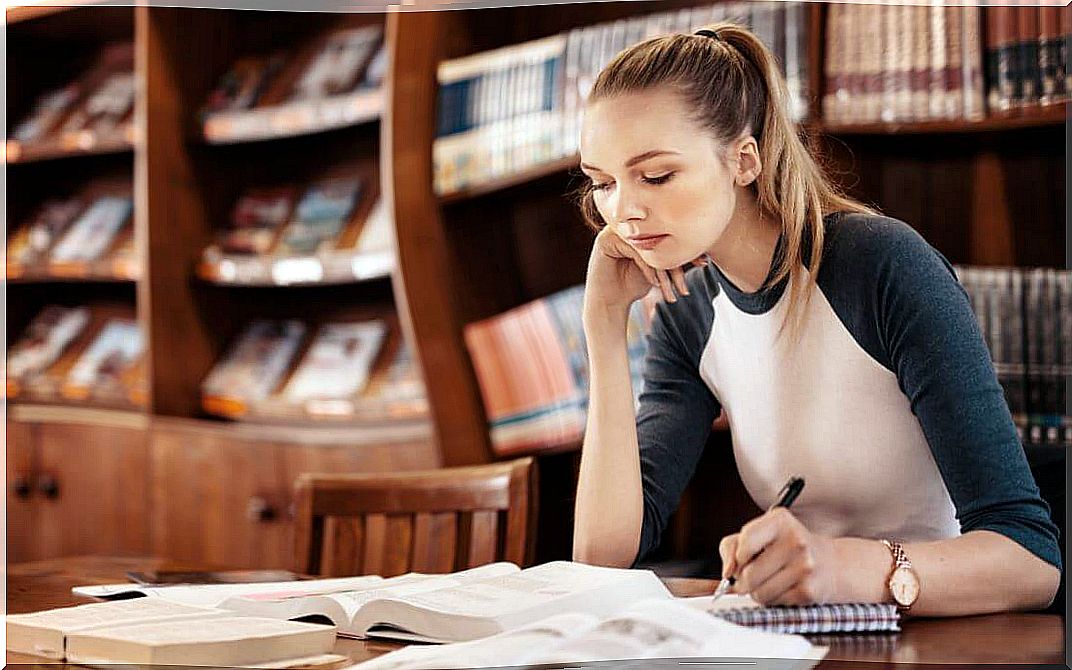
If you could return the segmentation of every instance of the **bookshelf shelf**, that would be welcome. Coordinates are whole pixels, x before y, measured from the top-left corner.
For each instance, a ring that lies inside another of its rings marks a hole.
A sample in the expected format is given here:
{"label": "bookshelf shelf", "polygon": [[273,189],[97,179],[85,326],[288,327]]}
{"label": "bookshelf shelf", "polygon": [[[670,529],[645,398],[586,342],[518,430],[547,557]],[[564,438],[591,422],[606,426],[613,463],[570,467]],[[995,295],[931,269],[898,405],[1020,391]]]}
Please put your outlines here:
{"label": "bookshelf shelf", "polygon": [[23,143],[9,139],[6,144],[6,156],[8,164],[22,164],[74,157],[130,153],[134,151],[131,133],[120,136],[98,138],[91,135],[82,135],[67,137],[54,141],[45,142]]}
{"label": "bookshelf shelf", "polygon": [[570,156],[534,166],[522,171],[460,190],[440,195],[438,200],[441,204],[446,205],[479,197],[487,194],[496,192],[537,180],[544,177],[557,174],[577,167],[580,160],[578,153]]}
{"label": "bookshelf shelf", "polygon": [[383,90],[375,89],[317,100],[270,106],[246,111],[218,112],[207,115],[203,123],[202,134],[205,141],[211,144],[230,144],[242,142],[277,139],[315,133],[367,123],[379,120],[383,105]]}
{"label": "bookshelf shelf", "polygon": [[64,284],[72,284],[76,283],[89,284],[97,283],[108,284],[134,284],[138,281],[136,277],[128,277],[109,274],[99,274],[91,273],[79,276],[60,275],[43,272],[30,272],[16,276],[8,275],[6,280],[9,285]]}
{"label": "bookshelf shelf", "polygon": [[926,134],[930,135],[1013,131],[1026,128],[1058,127],[1064,125],[1067,114],[1067,102],[1021,113],[990,117],[979,120],[946,120],[909,123],[843,124],[820,123],[814,127],[823,133],[836,136],[857,135],[907,135]]}
{"label": "bookshelf shelf", "polygon": [[390,277],[396,266],[394,253],[390,251],[358,253],[338,253],[329,255],[282,257],[230,256],[210,261],[204,260],[197,265],[196,275],[203,280],[221,285],[240,286],[306,286],[333,285],[378,280]]}

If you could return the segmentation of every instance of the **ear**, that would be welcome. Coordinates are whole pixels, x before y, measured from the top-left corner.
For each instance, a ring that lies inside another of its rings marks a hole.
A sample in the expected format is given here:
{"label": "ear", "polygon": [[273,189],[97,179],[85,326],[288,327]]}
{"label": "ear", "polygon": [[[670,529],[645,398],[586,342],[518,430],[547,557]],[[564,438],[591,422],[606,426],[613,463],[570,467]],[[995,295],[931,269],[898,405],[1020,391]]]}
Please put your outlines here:
{"label": "ear", "polygon": [[759,153],[758,145],[754,137],[749,134],[733,142],[731,149],[731,154],[735,168],[734,174],[735,184],[739,186],[746,186],[754,182],[762,171],[762,163]]}

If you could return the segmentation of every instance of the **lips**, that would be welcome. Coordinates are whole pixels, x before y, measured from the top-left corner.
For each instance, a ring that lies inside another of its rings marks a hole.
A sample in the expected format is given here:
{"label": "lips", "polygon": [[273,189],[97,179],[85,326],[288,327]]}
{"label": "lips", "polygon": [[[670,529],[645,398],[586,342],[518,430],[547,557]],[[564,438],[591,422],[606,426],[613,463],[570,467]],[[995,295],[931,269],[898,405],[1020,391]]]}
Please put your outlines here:
{"label": "lips", "polygon": [[670,235],[665,234],[648,234],[644,235],[639,235],[628,237],[629,242],[636,248],[648,250],[655,248],[658,244]]}

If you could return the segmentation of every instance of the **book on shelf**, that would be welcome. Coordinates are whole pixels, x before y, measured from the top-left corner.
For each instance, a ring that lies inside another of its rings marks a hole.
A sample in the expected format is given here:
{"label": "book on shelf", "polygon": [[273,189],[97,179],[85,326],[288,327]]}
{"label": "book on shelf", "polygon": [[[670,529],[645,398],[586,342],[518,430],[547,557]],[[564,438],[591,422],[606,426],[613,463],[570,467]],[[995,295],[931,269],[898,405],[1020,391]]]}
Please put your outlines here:
{"label": "book on shelf", "polygon": [[1001,386],[1021,440],[1026,445],[1072,447],[1072,418],[1067,413],[1067,382],[1072,372],[1072,271],[1049,268],[1010,268],[957,266],[958,275],[967,293],[981,333],[991,355],[996,376]]}
{"label": "book on shelf", "polygon": [[366,386],[372,366],[378,355],[387,332],[386,324],[380,320],[352,323],[326,323],[318,329],[310,346],[282,392],[289,402],[301,402],[323,399],[347,398],[361,392]]}
{"label": "book on shelf", "polygon": [[44,371],[58,359],[85,330],[90,320],[89,308],[83,307],[66,307],[55,305],[48,305],[36,316],[8,353],[7,366],[7,393],[9,398],[17,397],[29,379]]}
{"label": "book on shelf", "polygon": [[77,82],[70,82],[58,88],[45,92],[36,99],[28,115],[13,128],[10,137],[18,142],[29,143],[41,140],[48,135],[73,105],[80,95],[80,88]]}
{"label": "book on shelf", "polygon": [[282,53],[274,53],[269,55],[244,57],[237,59],[224,74],[210,94],[202,111],[202,116],[213,113],[249,110],[257,106],[265,92],[279,74],[287,60],[286,55]]}
{"label": "book on shelf", "polygon": [[826,655],[829,648],[813,644],[805,637],[745,628],[705,614],[680,601],[658,598],[636,600],[608,617],[582,612],[561,613],[486,638],[440,646],[408,646],[359,665],[362,670],[431,670],[450,667],[546,667],[582,666],[586,663],[616,661],[631,667],[648,667],[642,659],[660,659],[682,665],[756,665],[761,658],[788,670],[802,670],[813,666]]}
{"label": "book on shelf", "polygon": [[409,346],[403,340],[386,366],[379,374],[373,374],[368,385],[355,404],[355,411],[362,410],[370,417],[379,417],[391,419],[408,419],[427,416],[430,408],[423,380]]}
{"label": "book on shelf", "polygon": [[[526,304],[491,318],[469,324],[464,328],[463,336],[473,364],[488,420],[493,448],[501,455],[576,443],[582,438],[586,417],[588,390],[587,351],[581,319],[584,289],[583,284]],[[634,397],[638,398],[642,388],[642,364],[646,348],[645,336],[649,319],[644,303],[638,300],[631,309],[627,332],[628,350]]]}
{"label": "book on shelf", "polygon": [[266,618],[234,617],[228,611],[177,604],[163,599],[143,598],[68,607],[6,617],[7,650],[77,663],[128,663],[230,666],[281,662],[319,657],[332,651],[336,631],[330,626]]}
{"label": "book on shelf", "polygon": [[297,196],[296,189],[288,186],[250,189],[240,196],[233,209],[230,227],[218,235],[217,250],[225,254],[258,255],[268,253],[274,245],[280,231],[291,215]]}
{"label": "book on shelf", "polygon": [[248,411],[248,403],[264,399],[276,389],[289,368],[305,335],[306,327],[302,322],[295,320],[276,321],[260,319],[249,324],[207,376],[202,384],[202,402],[206,410],[212,413],[238,416]]}
{"label": "book on shelf", "polygon": [[785,59],[778,61],[786,75],[793,118],[797,122],[807,116],[808,82],[806,48],[809,37],[808,12],[802,3],[723,3],[643,15],[578,28],[531,41],[441,62],[437,73],[438,89],[435,142],[433,147],[434,191],[444,195],[576,154],[581,110],[596,75],[618,52],[645,39],[673,32],[689,34],[702,25],[726,19],[753,26],[760,38]]}
{"label": "book on shelf", "polygon": [[110,194],[97,197],[86,208],[67,228],[63,235],[51,248],[48,259],[52,269],[62,271],[65,266],[77,266],[97,261],[110,248],[124,227],[132,225],[131,217],[133,208],[131,195],[126,194]]}
{"label": "book on shelf", "polygon": [[364,82],[363,75],[383,39],[383,28],[379,24],[339,30],[329,33],[318,51],[293,84],[289,97],[290,102],[325,98],[350,92]]}
{"label": "book on shelf", "polygon": [[84,350],[66,375],[61,391],[64,397],[75,400],[84,400],[91,397],[128,399],[134,401],[142,397],[145,380],[138,363],[143,351],[143,340],[137,322],[131,319],[113,318],[107,320],[88,348]]}
{"label": "book on shelf", "polygon": [[60,238],[83,209],[84,203],[78,198],[50,199],[39,206],[30,220],[15,231],[8,240],[7,253],[7,277],[12,278],[20,276],[29,270],[37,268],[45,263],[48,252],[54,243]]}
{"label": "book on shelf", "polygon": [[331,247],[348,223],[362,193],[362,182],[359,178],[337,177],[320,180],[308,187],[299,200],[290,221],[283,230],[277,251],[282,255],[306,255],[324,251]]}

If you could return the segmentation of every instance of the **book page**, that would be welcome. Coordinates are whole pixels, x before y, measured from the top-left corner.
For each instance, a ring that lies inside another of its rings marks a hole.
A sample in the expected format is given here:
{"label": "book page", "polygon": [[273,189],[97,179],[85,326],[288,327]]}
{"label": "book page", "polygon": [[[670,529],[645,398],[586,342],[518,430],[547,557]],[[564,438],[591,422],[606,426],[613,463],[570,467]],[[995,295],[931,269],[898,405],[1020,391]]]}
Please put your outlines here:
{"label": "book page", "polygon": [[356,590],[371,588],[384,581],[380,576],[360,576],[356,577],[334,578],[314,580],[237,584],[181,585],[155,587],[132,584],[119,584],[76,587],[71,590],[74,594],[98,598],[125,596],[133,593],[189,605],[208,607],[217,607],[229,598],[238,597],[248,597],[258,599],[280,598],[292,594],[303,596],[316,595],[344,590]]}
{"label": "book page", "polygon": [[225,616],[208,620],[185,622],[180,626],[168,621],[162,621],[119,626],[96,630],[85,634],[100,638],[132,641],[141,645],[154,646],[176,644],[203,643],[231,640],[248,640],[313,632],[334,631],[334,627],[322,625],[265,618]]}
{"label": "book page", "polygon": [[526,659],[531,663],[569,663],[587,661],[623,659],[700,657],[730,659],[803,659],[815,656],[812,645],[802,636],[769,633],[742,627],[708,615],[680,602],[658,599],[643,601],[626,609],[622,614],[605,620],[592,630],[540,655]]}
{"label": "book page", "polygon": [[329,596],[342,606],[351,620],[365,603],[378,599],[393,598],[401,598],[409,601],[414,595],[432,591],[448,589],[477,580],[519,572],[519,568],[512,563],[498,562],[459,572],[439,575],[414,573],[384,580],[375,588],[365,590],[335,593]]}
{"label": "book page", "polygon": [[732,609],[753,608],[762,608],[763,606],[747,594],[736,594],[728,593],[715,600],[710,596],[701,596],[676,598],[677,601],[701,611],[712,612],[718,612]]}
{"label": "book page", "polygon": [[167,619],[186,618],[220,617],[228,615],[226,611],[184,605],[165,601],[150,599],[136,599],[102,603],[95,603],[36,612],[28,614],[10,615],[5,618],[8,624],[21,624],[67,632],[105,626],[139,623]]}
{"label": "book page", "polygon": [[[550,604],[562,599],[613,587],[624,593],[629,590],[631,582],[644,579],[648,572],[607,568],[563,561],[557,561],[529,568],[516,574],[492,577],[408,597],[406,601],[418,607],[448,614],[486,618],[492,618],[521,610],[527,610]],[[643,593],[649,597],[655,593]]]}
{"label": "book page", "polygon": [[549,618],[517,629],[474,641],[436,646],[409,646],[360,665],[361,670],[430,670],[436,668],[509,666],[524,663],[527,656],[532,656],[534,651],[546,650],[559,645],[569,639],[595,627],[598,623],[598,618],[578,613],[569,613]]}

